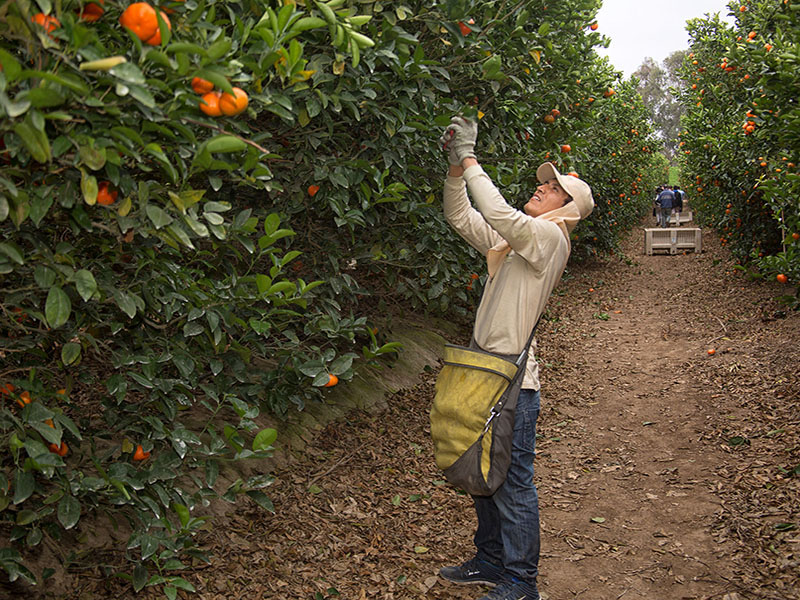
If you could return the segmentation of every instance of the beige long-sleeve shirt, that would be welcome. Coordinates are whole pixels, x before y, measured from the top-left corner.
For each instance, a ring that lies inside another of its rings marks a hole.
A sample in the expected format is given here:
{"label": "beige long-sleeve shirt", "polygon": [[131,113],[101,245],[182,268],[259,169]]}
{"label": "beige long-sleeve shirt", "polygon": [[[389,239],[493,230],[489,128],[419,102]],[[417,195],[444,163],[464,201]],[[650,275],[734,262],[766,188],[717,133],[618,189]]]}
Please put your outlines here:
{"label": "beige long-sleeve shirt", "polygon": [[[473,247],[487,257],[489,250],[506,240],[512,248],[494,275],[488,279],[476,316],[473,338],[482,349],[503,354],[520,354],[552,291],[560,279],[568,260],[570,248],[565,234],[555,222],[542,218],[533,218],[509,205],[480,166],[476,165],[465,170],[463,177],[447,177],[444,187],[444,214],[451,226]],[[530,349],[522,388],[538,390],[540,386],[534,340]],[[474,199],[475,207],[470,202],[469,195]]]}

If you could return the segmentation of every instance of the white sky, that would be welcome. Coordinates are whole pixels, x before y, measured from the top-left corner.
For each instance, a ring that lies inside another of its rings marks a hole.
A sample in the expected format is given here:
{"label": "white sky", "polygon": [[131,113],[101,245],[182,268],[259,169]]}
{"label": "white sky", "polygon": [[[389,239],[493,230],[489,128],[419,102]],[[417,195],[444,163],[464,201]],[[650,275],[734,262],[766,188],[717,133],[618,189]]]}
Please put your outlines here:
{"label": "white sky", "polygon": [[598,31],[611,39],[609,48],[595,48],[601,56],[607,56],[616,69],[622,71],[627,79],[646,58],[651,57],[659,64],[674,51],[688,48],[688,34],[685,29],[686,20],[710,13],[719,13],[728,23],[733,23],[733,17],[729,15],[727,0],[603,0],[603,5],[597,15]]}

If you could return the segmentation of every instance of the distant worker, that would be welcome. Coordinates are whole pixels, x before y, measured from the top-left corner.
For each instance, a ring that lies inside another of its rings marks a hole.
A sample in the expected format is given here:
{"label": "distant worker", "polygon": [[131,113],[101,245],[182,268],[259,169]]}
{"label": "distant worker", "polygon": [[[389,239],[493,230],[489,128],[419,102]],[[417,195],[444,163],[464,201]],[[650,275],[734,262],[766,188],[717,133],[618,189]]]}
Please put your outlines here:
{"label": "distant worker", "polygon": [[670,217],[675,199],[674,192],[666,185],[664,189],[657,197],[656,202],[659,208],[661,216],[660,225],[661,228],[668,228],[670,224]]}
{"label": "distant worker", "polygon": [[663,186],[657,186],[655,190],[655,196],[653,202],[653,208],[652,213],[656,220],[656,227],[660,226],[661,222],[661,214],[660,207],[658,203],[658,198],[659,194],[663,191]]}
{"label": "distant worker", "polygon": [[680,214],[683,208],[683,193],[680,189],[678,185],[673,186],[674,201],[673,205],[672,214],[674,216],[676,225],[679,226],[681,225],[680,220]]}

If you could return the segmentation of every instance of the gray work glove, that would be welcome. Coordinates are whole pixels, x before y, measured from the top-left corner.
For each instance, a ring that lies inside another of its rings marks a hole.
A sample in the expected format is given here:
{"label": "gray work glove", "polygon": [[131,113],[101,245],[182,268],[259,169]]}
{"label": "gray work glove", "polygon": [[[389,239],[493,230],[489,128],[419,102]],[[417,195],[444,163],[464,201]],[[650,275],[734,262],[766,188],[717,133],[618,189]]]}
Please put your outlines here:
{"label": "gray work glove", "polygon": [[477,131],[478,127],[477,122],[460,116],[456,116],[451,119],[451,124],[447,129],[454,131],[450,145],[455,153],[459,164],[466,158],[476,158],[474,151],[477,138]]}
{"label": "gray work glove", "polygon": [[453,144],[453,138],[455,133],[451,126],[448,126],[444,131],[442,135],[439,139],[439,143],[443,151],[448,152],[448,160],[450,165],[459,166],[461,162],[458,157]]}

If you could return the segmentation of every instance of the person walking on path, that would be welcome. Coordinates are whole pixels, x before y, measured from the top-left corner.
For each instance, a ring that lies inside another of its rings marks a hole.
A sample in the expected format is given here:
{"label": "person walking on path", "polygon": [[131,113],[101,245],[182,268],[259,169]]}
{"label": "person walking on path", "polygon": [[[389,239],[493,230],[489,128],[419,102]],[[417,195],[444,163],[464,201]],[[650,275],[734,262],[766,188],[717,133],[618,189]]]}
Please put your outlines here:
{"label": "person walking on path", "polygon": [[660,224],[661,228],[668,228],[670,224],[670,216],[672,211],[674,200],[674,192],[666,185],[664,189],[658,196],[656,202],[660,209],[661,217]]}
{"label": "person walking on path", "polygon": [[[577,177],[561,175],[552,163],[544,163],[537,168],[538,188],[520,211],[510,206],[477,161],[474,150],[477,138],[477,122],[455,116],[440,141],[448,149],[449,169],[444,185],[443,208],[448,223],[473,247],[486,257],[489,277],[476,314],[472,343],[488,352],[519,355],[565,268],[570,252],[570,233],[580,220],[592,212],[594,203],[589,185]],[[540,600],[537,584],[540,543],[538,496],[534,480],[536,425],[540,410],[540,390],[534,340],[531,348],[514,420],[512,459],[506,480],[492,496],[472,496],[479,525],[473,539],[477,553],[463,564],[441,568],[440,577],[459,584],[486,584],[495,588],[479,600]]]}
{"label": "person walking on path", "polygon": [[674,199],[672,211],[672,215],[674,215],[676,225],[679,226],[681,225],[680,220],[680,214],[683,208],[683,193],[680,189],[678,185],[673,185],[673,191]]}
{"label": "person walking on path", "polygon": [[656,226],[660,228],[661,222],[661,213],[660,206],[658,203],[658,198],[659,194],[663,191],[663,186],[657,186],[655,192],[655,196],[653,200],[653,215],[656,219]]}

